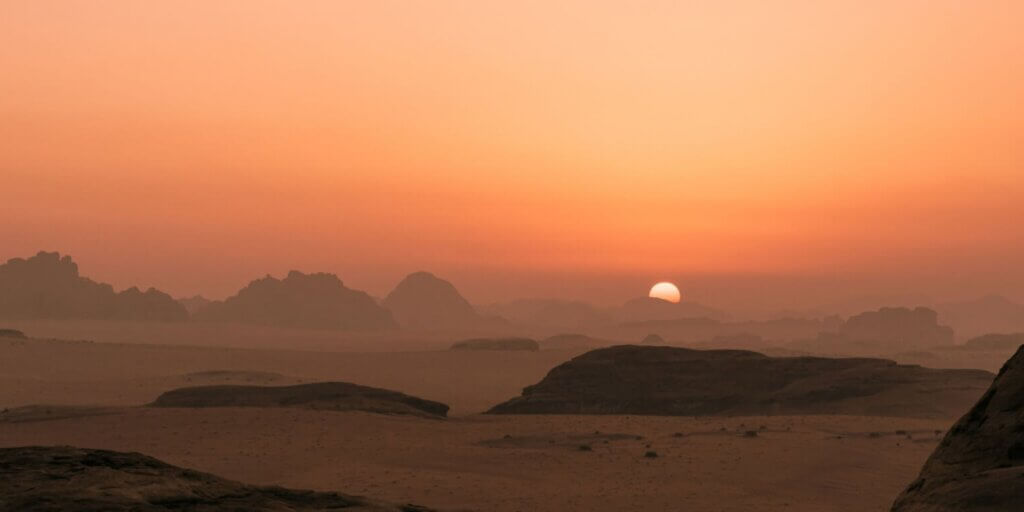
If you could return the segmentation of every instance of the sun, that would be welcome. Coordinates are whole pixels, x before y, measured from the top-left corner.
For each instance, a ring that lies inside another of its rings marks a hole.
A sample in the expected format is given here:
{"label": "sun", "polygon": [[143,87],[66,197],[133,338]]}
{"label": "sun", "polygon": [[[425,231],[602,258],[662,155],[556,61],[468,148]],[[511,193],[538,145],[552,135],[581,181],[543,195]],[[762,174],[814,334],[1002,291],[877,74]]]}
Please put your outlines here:
{"label": "sun", "polygon": [[680,291],[675,284],[668,282],[660,282],[651,287],[649,294],[649,297],[664,300],[673,303],[678,303],[680,300]]}

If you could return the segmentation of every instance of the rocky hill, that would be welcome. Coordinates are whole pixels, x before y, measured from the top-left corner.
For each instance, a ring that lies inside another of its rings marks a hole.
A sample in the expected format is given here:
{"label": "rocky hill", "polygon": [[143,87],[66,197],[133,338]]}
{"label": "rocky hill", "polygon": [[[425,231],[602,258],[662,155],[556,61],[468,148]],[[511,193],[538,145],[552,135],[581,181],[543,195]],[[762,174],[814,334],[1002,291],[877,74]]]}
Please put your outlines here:
{"label": "rocky hill", "polygon": [[208,512],[228,510],[260,512],[346,510],[411,512],[428,510],[414,505],[396,506],[371,502],[364,498],[336,493],[246,485],[209,474],[173,466],[143,454],[66,447],[21,447],[0,449],[0,510],[26,512],[74,511],[133,512],[183,511]]}
{"label": "rocky hill", "polygon": [[445,330],[457,330],[477,327],[481,320],[472,306],[450,282],[439,278],[428,272],[416,272],[403,279],[381,304],[390,311],[401,326],[412,329]]}
{"label": "rocky hill", "polygon": [[203,321],[232,322],[287,327],[353,330],[380,330],[397,327],[390,312],[380,306],[367,293],[347,288],[335,275],[323,273],[306,274],[292,270],[285,278],[280,280],[270,276],[253,281],[235,295],[223,301],[214,301],[201,308],[194,316],[194,320]]}
{"label": "rocky hill", "polygon": [[394,391],[342,382],[320,382],[287,386],[214,385],[180,388],[163,393],[150,405],[156,407],[292,407],[322,410],[348,411],[352,410],[387,414],[403,414],[436,417],[446,417],[449,407],[444,404],[407,395]]}
{"label": "rocky hill", "polygon": [[553,368],[542,381],[524,389],[522,395],[496,406],[488,412],[499,414],[618,414],[687,415],[833,414],[924,417],[954,417],[976,400],[991,382],[992,374],[978,370],[939,370],[903,365],[884,359],[836,359],[813,357],[771,357],[745,350],[695,350],[675,347],[626,345],[594,350]]}
{"label": "rocky hill", "polygon": [[1024,346],[1007,361],[990,387],[971,409],[953,426],[925,464],[919,476],[896,501],[892,508],[892,512],[952,512],[956,511],[999,512],[1020,511],[1024,505]]}
{"label": "rocky hill", "polygon": [[27,259],[15,258],[0,266],[0,318],[83,319],[102,319],[148,321],[183,321],[188,319],[188,314],[184,307],[168,295],[158,290],[151,288],[144,292],[134,286],[117,294],[109,284],[99,283],[80,275],[78,265],[68,256],[57,253],[41,252]]}

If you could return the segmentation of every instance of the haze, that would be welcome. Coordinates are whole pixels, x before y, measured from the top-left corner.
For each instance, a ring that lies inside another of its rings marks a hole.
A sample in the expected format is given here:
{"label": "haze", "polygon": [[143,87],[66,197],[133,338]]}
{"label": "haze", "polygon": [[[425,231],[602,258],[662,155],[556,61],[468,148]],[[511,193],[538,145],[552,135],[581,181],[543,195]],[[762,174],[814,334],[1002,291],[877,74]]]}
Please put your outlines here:
{"label": "haze", "polygon": [[474,304],[531,296],[568,297],[606,304],[641,295],[656,280],[676,281],[688,298],[720,304],[801,305],[861,294],[922,293],[941,300],[996,293],[1024,299],[1024,237],[1008,227],[1024,216],[1024,113],[1020,102],[1024,81],[1024,3],[1009,1],[603,3],[599,2],[324,2],[5,2],[0,9],[0,159],[4,196],[0,209],[0,260],[52,249],[72,254],[96,278],[121,288],[136,283],[180,295],[228,296],[255,276],[297,269],[336,272],[348,284],[381,297],[409,272],[426,268],[452,279]]}

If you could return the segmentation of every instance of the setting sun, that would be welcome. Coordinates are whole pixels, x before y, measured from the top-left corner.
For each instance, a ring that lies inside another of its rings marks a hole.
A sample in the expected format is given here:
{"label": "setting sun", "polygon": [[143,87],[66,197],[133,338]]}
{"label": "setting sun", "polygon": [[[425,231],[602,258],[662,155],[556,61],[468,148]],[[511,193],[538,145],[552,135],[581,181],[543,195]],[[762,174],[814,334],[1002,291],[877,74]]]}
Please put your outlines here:
{"label": "setting sun", "polygon": [[672,283],[668,282],[659,282],[650,288],[649,297],[664,300],[673,303],[679,303],[681,296],[678,287]]}

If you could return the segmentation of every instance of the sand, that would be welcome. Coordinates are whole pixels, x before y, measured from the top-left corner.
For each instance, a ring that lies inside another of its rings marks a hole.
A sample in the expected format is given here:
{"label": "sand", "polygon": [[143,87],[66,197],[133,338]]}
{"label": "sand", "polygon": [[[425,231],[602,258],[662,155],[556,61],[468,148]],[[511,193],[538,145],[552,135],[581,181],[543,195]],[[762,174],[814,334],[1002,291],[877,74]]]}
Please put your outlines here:
{"label": "sand", "polygon": [[[340,491],[395,502],[411,502],[453,510],[536,511],[574,510],[883,511],[913,478],[940,438],[933,431],[949,426],[942,421],[837,416],[694,418],[602,416],[469,416],[444,421],[363,413],[247,408],[201,409],[128,408],[120,413],[25,423],[0,423],[0,446],[60,444],[142,452],[168,462],[248,483]],[[644,458],[646,451],[657,451],[658,458]],[[756,437],[743,436],[747,430],[759,431]],[[586,443],[592,451],[578,449]]]}
{"label": "sand", "polygon": [[[945,430],[955,421],[842,416],[704,418],[620,416],[491,416],[478,414],[541,379],[548,370],[583,350],[543,350],[536,352],[417,350],[387,353],[358,346],[356,352],[281,349],[253,349],[155,344],[48,342],[0,339],[0,409],[36,404],[91,405],[102,409],[37,408],[19,412],[23,421],[0,420],[0,446],[64,444],[145,453],[169,463],[243,482],[345,492],[397,503],[415,503],[450,510],[541,511],[549,510],[884,511],[915,476]],[[341,380],[399,391],[452,405],[451,419],[443,420],[349,412],[248,408],[179,409],[139,407],[170,388],[218,383],[288,384],[317,380]],[[643,457],[648,450],[657,452],[657,458]]]}

